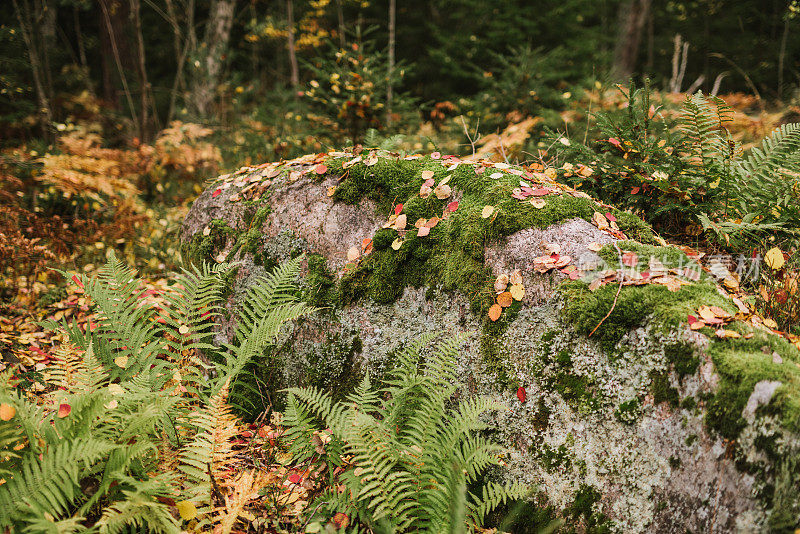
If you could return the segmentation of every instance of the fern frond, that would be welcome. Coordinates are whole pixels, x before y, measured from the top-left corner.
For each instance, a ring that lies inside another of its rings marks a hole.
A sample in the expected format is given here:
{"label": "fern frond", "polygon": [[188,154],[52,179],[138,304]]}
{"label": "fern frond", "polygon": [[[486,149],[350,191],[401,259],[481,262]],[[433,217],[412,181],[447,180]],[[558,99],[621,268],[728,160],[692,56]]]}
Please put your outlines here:
{"label": "fern frond", "polygon": [[0,526],[7,526],[22,515],[43,516],[46,512],[56,517],[63,513],[81,497],[78,485],[80,472],[114,449],[115,445],[103,440],[88,438],[82,438],[60,443],[45,451],[41,460],[35,455],[27,454],[22,462],[20,470],[13,477],[0,487]]}

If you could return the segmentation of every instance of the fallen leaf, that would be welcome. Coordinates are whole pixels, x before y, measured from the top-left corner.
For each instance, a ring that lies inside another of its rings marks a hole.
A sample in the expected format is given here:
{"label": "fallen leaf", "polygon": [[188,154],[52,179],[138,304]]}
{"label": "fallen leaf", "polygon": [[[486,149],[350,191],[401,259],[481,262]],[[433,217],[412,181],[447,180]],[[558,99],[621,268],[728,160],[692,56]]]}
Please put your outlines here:
{"label": "fallen leaf", "polygon": [[439,217],[435,216],[434,216],[425,223],[425,227],[426,226],[432,229],[433,228],[439,223],[441,219]]}
{"label": "fallen leaf", "polygon": [[441,200],[445,199],[451,196],[452,192],[450,186],[445,184],[446,185],[441,185],[437,186],[434,192],[437,198]]}
{"label": "fallen leaf", "polygon": [[495,208],[492,206],[488,205],[483,208],[481,213],[481,217],[485,219],[490,217],[494,212]]}
{"label": "fallen leaf", "polygon": [[185,335],[188,334],[190,330],[188,326],[186,325],[181,325],[178,330],[181,335]]}
{"label": "fallen leaf", "polygon": [[622,253],[622,263],[629,267],[635,267],[638,263],[638,255],[633,252],[628,252]]}
{"label": "fallen leaf", "polygon": [[71,407],[69,404],[63,403],[59,405],[58,413],[57,414],[58,418],[64,418],[68,416],[71,412]]}
{"label": "fallen leaf", "polygon": [[337,530],[345,529],[349,524],[349,516],[342,512],[338,512],[332,517],[332,522],[334,526]]}
{"label": "fallen leaf", "polygon": [[192,501],[188,500],[184,500],[176,503],[176,507],[178,511],[181,518],[185,521],[189,521],[193,519],[197,516],[197,510],[196,506]]}
{"label": "fallen leaf", "polygon": [[779,328],[777,324],[774,320],[770,318],[767,318],[763,320],[763,324],[768,328],[775,330]]}
{"label": "fallen leaf", "polygon": [[222,192],[221,189],[217,189],[212,193],[212,197],[214,198],[218,197],[221,193]]}
{"label": "fallen leaf", "polygon": [[520,402],[523,403],[526,401],[526,389],[523,387],[519,387],[516,394]]}
{"label": "fallen leaf", "polygon": [[497,293],[501,293],[506,290],[509,282],[509,276],[504,273],[499,275],[496,279],[494,283],[494,288]]}
{"label": "fallen leaf", "polygon": [[592,223],[600,229],[607,229],[609,226],[608,222],[603,214],[595,211],[592,217]]}
{"label": "fallen leaf", "polygon": [[417,235],[420,237],[424,237],[429,235],[431,229],[427,226],[423,226],[418,229],[418,231]]}
{"label": "fallen leaf", "polygon": [[293,473],[288,478],[289,482],[296,484],[300,482],[301,482],[302,478],[299,474]]}
{"label": "fallen leaf", "polygon": [[560,244],[554,243],[544,243],[540,246],[546,253],[551,255],[556,254],[556,255],[560,253],[562,248]]}
{"label": "fallen leaf", "polygon": [[507,291],[500,293],[497,297],[497,303],[502,307],[510,307],[513,302],[513,298],[511,293]]}
{"label": "fallen leaf", "polygon": [[602,248],[604,246],[597,242],[592,242],[587,245],[587,248],[591,251],[595,252],[599,252]]}
{"label": "fallen leaf", "polygon": [[735,331],[727,329],[718,329],[715,333],[717,337],[722,338],[740,338],[741,334]]}
{"label": "fallen leaf", "polygon": [[503,173],[499,172],[495,172],[490,175],[490,178],[494,179],[498,179],[503,177]]}
{"label": "fallen leaf", "polygon": [[529,201],[532,206],[538,209],[542,209],[547,205],[546,201],[538,198],[531,198]]}
{"label": "fallen leaf", "polygon": [[708,321],[716,319],[716,316],[712,310],[707,306],[703,305],[698,309],[698,313],[702,319]]}
{"label": "fallen leaf", "polygon": [[394,222],[394,227],[398,230],[403,230],[406,228],[407,224],[407,215],[405,214],[402,214],[398,215]]}
{"label": "fallen leaf", "polygon": [[713,312],[715,316],[720,318],[725,319],[731,318],[731,315],[727,312],[721,308],[717,306],[711,306],[710,309]]}
{"label": "fallen leaf", "polygon": [[419,194],[421,198],[426,199],[429,197],[432,192],[432,188],[429,186],[425,184],[423,184],[420,188],[420,192]]}
{"label": "fallen leaf", "polygon": [[127,367],[128,360],[128,356],[119,356],[114,359],[114,363],[118,366],[123,369]]}
{"label": "fallen leaf", "polygon": [[524,283],[523,282],[523,277],[521,271],[518,269],[514,269],[511,273],[508,278],[508,280],[512,285],[516,285]]}
{"label": "fallen leaf", "polygon": [[521,284],[515,284],[511,286],[510,291],[509,291],[514,300],[520,301],[524,298],[525,292],[524,286]]}
{"label": "fallen leaf", "polygon": [[328,197],[332,197],[335,193],[337,188],[335,187],[337,186],[329,186],[327,189],[327,195]]}
{"label": "fallen leaf", "polygon": [[364,160],[364,165],[367,166],[371,166],[375,165],[378,161],[378,156],[373,151],[372,154],[371,152],[365,161]]}
{"label": "fallen leaf", "polygon": [[360,257],[360,251],[358,247],[354,246],[350,247],[347,253],[347,260],[350,261],[354,261]]}
{"label": "fallen leaf", "polygon": [[489,317],[493,322],[498,320],[500,317],[502,312],[502,308],[497,304],[493,304],[490,308],[488,313]]}
{"label": "fallen leaf", "polygon": [[434,176],[434,172],[429,170],[424,170],[426,171],[422,171],[421,175],[424,180],[428,180],[433,178]]}
{"label": "fallen leaf", "polygon": [[315,173],[319,175],[325,174],[328,170],[327,166],[324,164],[318,164],[315,168]]}
{"label": "fallen leaf", "polygon": [[7,403],[0,403],[0,420],[4,421],[8,421],[15,417],[16,411],[15,407]]}
{"label": "fallen leaf", "polygon": [[607,220],[612,222],[616,222],[617,220],[615,216],[609,212],[608,211],[605,215],[605,216]]}
{"label": "fallen leaf", "polygon": [[459,204],[457,201],[454,201],[449,203],[446,207],[447,211],[451,212],[455,212],[458,208]]}
{"label": "fallen leaf", "polygon": [[402,212],[403,208],[403,204],[401,203],[396,205],[394,211],[395,215],[399,215]]}
{"label": "fallen leaf", "polygon": [[403,243],[403,239],[401,238],[397,238],[391,243],[391,248],[396,251],[400,249]]}
{"label": "fallen leaf", "polygon": [[785,262],[784,256],[782,251],[778,247],[774,247],[768,251],[764,257],[764,261],[770,268],[774,270],[778,270],[782,268]]}

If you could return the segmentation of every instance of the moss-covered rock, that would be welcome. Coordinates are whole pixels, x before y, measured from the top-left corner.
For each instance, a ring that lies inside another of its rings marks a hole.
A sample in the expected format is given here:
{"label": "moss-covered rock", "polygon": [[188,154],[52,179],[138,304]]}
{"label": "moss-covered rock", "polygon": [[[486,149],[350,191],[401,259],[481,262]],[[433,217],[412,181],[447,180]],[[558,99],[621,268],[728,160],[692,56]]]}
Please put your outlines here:
{"label": "moss-covered rock", "polygon": [[[390,153],[309,155],[296,161],[249,168],[221,178],[194,203],[181,234],[186,256],[193,261],[241,260],[231,307],[253,276],[279,261],[306,251],[307,268],[300,284],[302,297],[323,309],[286,334],[268,363],[271,395],[287,385],[316,385],[342,393],[366,371],[379,378],[406,344],[427,333],[461,334],[465,339],[460,364],[464,394],[492,394],[504,400],[510,410],[493,415],[490,431],[508,447],[505,476],[536,485],[548,511],[577,524],[578,530],[639,532],[764,531],[772,524],[786,524],[799,491],[783,474],[784,458],[796,458],[800,428],[800,353],[782,338],[739,321],[726,326],[742,335],[739,339],[718,339],[710,328],[690,331],[686,319],[702,305],[717,306],[734,315],[738,309],[708,275],[686,276],[685,269],[696,265],[677,248],[667,247],[639,217],[605,206],[538,173],[514,166],[430,156],[404,158]],[[486,313],[495,300],[494,278],[519,268],[526,293],[492,322]],[[633,269],[641,283],[619,285],[615,280],[598,287],[592,281],[610,270]],[[536,271],[534,259],[554,251],[572,265],[565,270]],[[445,179],[451,194],[420,195],[421,188],[432,175],[434,188]],[[648,283],[648,275],[661,268],[681,284]],[[419,227],[437,217],[428,235],[420,235]],[[406,227],[398,230],[394,215],[406,215]],[[222,324],[220,337],[230,332],[230,324]],[[523,403],[517,395],[519,387],[527,393]]]}

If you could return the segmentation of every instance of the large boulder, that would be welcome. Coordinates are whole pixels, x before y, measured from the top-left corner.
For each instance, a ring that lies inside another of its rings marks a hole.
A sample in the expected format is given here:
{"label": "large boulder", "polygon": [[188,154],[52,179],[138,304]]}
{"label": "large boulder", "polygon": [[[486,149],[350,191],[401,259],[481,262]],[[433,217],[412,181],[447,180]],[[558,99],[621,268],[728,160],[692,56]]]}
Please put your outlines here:
{"label": "large boulder", "polygon": [[[427,333],[461,334],[465,338],[460,360],[464,394],[489,394],[501,398],[510,409],[492,416],[493,436],[509,448],[503,476],[535,485],[537,504],[587,530],[674,532],[793,531],[798,519],[797,457],[800,422],[800,352],[788,342],[768,330],[680,249],[666,245],[639,219],[555,182],[555,171],[533,172],[514,166],[439,156],[403,157],[388,152],[350,152],[311,155],[293,161],[250,167],[219,178],[193,205],[182,228],[183,254],[194,261],[240,261],[229,305],[233,307],[253,277],[286,258],[305,252],[307,261],[301,285],[304,298],[323,309],[300,324],[282,341],[281,350],[259,364],[273,393],[286,385],[316,385],[343,394],[366,371],[378,376],[390,367],[399,348]],[[231,324],[221,324],[220,337],[230,336]],[[572,169],[589,175],[590,168]]]}

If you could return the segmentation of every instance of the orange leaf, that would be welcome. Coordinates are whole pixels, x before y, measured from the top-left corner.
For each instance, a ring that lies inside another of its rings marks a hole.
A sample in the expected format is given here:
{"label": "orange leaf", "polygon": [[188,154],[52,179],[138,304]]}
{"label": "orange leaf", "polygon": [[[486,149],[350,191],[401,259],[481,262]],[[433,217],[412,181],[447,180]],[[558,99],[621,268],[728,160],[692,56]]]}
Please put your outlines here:
{"label": "orange leaf", "polygon": [[511,292],[505,291],[497,296],[497,303],[502,307],[510,307],[513,302],[513,298]]}
{"label": "orange leaf", "polygon": [[502,308],[497,304],[494,304],[490,307],[489,312],[489,318],[493,321],[497,321],[500,317],[502,312]]}
{"label": "orange leaf", "polygon": [[11,405],[3,402],[0,406],[0,420],[5,421],[9,421],[14,417],[16,412],[15,408]]}
{"label": "orange leaf", "polygon": [[71,411],[71,407],[69,404],[63,403],[62,402],[59,407],[57,415],[59,418],[63,418],[67,417],[70,413]]}

